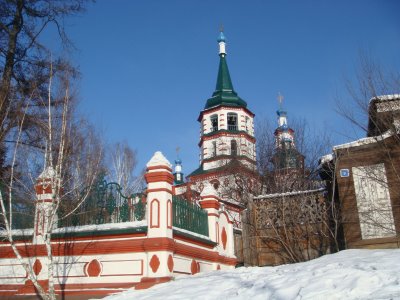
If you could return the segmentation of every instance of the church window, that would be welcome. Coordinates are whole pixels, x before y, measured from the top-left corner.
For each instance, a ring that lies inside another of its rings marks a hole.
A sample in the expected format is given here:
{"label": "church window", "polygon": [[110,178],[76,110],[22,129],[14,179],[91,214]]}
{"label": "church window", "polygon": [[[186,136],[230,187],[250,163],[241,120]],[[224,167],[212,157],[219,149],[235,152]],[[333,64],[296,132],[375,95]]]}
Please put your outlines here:
{"label": "church window", "polygon": [[220,185],[220,182],[216,179],[214,179],[211,181],[210,182],[214,188],[215,190],[219,190],[218,189]]}
{"label": "church window", "polygon": [[235,113],[228,113],[227,117],[228,129],[229,130],[238,130],[237,121],[237,114]]}
{"label": "church window", "polygon": [[236,140],[231,140],[231,154],[232,156],[236,156],[237,154],[237,144]]}
{"label": "church window", "polygon": [[210,117],[211,125],[211,132],[217,131],[218,129],[218,115],[213,115]]}
{"label": "church window", "polygon": [[217,148],[216,141],[213,141],[212,144],[212,157],[215,157],[217,154]]}
{"label": "church window", "polygon": [[247,115],[245,121],[246,128],[246,132],[248,132],[249,134],[250,130],[250,119]]}

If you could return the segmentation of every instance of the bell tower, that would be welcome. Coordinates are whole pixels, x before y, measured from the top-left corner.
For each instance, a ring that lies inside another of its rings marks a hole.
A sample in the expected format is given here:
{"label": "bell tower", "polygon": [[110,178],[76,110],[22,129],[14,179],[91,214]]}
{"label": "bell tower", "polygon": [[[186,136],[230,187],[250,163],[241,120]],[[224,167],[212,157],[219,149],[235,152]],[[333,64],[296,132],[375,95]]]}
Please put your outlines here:
{"label": "bell tower", "polygon": [[200,169],[204,172],[214,171],[232,162],[232,160],[238,161],[251,170],[255,170],[256,162],[254,127],[254,114],[247,108],[247,104],[234,90],[227,63],[226,40],[224,33],[221,31],[217,40],[219,47],[219,66],[215,91],[213,93],[211,97],[207,100],[203,111],[201,111],[198,120],[200,123],[200,139],[199,143],[200,153]]}

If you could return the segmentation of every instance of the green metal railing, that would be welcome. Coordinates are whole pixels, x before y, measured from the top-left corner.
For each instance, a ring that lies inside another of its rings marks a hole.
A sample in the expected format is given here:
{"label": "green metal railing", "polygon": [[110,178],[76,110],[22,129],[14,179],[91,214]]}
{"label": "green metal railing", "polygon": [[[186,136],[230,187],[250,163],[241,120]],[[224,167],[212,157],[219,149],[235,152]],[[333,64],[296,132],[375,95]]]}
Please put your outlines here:
{"label": "green metal railing", "polygon": [[67,215],[71,208],[65,207],[60,207],[59,218],[60,216],[59,227],[76,226],[111,223],[117,223],[143,220],[145,217],[145,203],[142,198],[143,194],[133,194],[129,196],[123,196],[120,185],[114,182],[108,183],[103,179],[102,179],[87,192],[87,190],[82,191],[82,195],[87,194],[87,197],[74,213],[66,217],[62,217]]}
{"label": "green metal railing", "polygon": [[173,226],[203,235],[208,236],[208,216],[207,212],[199,207],[194,203],[188,201],[178,196],[173,196]]}

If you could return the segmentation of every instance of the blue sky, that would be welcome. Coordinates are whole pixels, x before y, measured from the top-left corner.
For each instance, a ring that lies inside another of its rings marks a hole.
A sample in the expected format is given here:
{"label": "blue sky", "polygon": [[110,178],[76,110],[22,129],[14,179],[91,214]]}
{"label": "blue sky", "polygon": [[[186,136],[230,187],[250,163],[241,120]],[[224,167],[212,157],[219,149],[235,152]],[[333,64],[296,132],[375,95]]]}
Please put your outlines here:
{"label": "blue sky", "polygon": [[215,88],[218,64],[217,43],[218,29],[222,23],[227,39],[228,64],[235,89],[259,119],[266,117],[275,120],[276,98],[279,91],[284,95],[289,117],[303,117],[317,128],[327,127],[338,144],[347,140],[345,136],[350,135],[349,128],[334,111],[336,94],[343,92],[344,76],[351,77],[354,73],[360,51],[367,51],[383,65],[400,70],[400,1],[182,1],[159,1],[100,0],[88,6],[87,12],[81,16],[66,20],[67,30],[78,51],[73,54],[73,61],[80,67],[82,78],[79,87],[82,112],[104,131],[104,136],[110,143],[125,140],[138,151],[139,169],[143,168],[154,152],[160,149],[171,162],[176,158],[175,149],[179,145],[185,175],[198,167],[198,153],[199,127],[197,117]]}

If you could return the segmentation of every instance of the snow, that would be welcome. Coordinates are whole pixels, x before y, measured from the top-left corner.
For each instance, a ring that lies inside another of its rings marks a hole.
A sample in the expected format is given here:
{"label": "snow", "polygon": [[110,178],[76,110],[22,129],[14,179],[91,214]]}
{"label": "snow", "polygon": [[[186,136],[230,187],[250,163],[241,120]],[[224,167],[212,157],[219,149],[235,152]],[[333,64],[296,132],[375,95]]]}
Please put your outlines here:
{"label": "snow", "polygon": [[171,163],[168,161],[162,153],[161,151],[156,151],[153,156],[147,164],[147,168],[157,166],[167,166],[170,168],[172,167]]}
{"label": "snow", "polygon": [[[82,232],[93,232],[107,230],[116,229],[120,229],[135,228],[147,226],[147,220],[141,220],[143,221],[126,222],[118,223],[114,223],[87,225],[72,227],[67,227],[57,228],[52,231],[53,234],[58,233]],[[33,234],[33,229],[16,229],[12,231],[12,236],[28,236]],[[6,236],[6,230],[0,230],[0,236]]]}
{"label": "snow", "polygon": [[47,166],[39,176],[38,179],[53,179],[55,177],[56,173],[56,172],[52,166],[48,166],[48,168]]}
{"label": "snow", "polygon": [[316,192],[320,192],[325,190],[326,189],[322,187],[322,188],[312,190],[300,191],[296,191],[283,193],[279,193],[263,195],[257,196],[252,199],[258,200],[259,198],[260,200],[265,199],[272,198],[289,196],[296,195],[307,194]]}
{"label": "snow", "polygon": [[370,103],[371,102],[374,100],[387,101],[400,99],[400,94],[391,94],[387,95],[383,95],[375,97],[370,99]]}
{"label": "snow", "polygon": [[324,256],[308,262],[274,267],[244,267],[227,271],[215,271],[193,275],[187,275],[181,276],[170,282],[158,285],[146,290],[132,290],[106,297],[107,300],[150,299],[176,300],[197,299],[205,300],[210,299],[250,299],[254,300],[261,299],[282,299],[286,300],[293,299],[382,299],[400,299],[400,249],[372,250],[354,250],[342,251],[338,253]]}
{"label": "snow", "polygon": [[187,230],[173,226],[173,230],[177,230],[175,231],[179,232],[193,236],[201,238],[205,240],[213,241],[209,238],[210,237],[200,234]]}
{"label": "snow", "polygon": [[[394,134],[392,130],[387,131],[381,135],[376,136],[372,137],[361,138],[361,139],[347,143],[339,145],[333,147],[333,150],[342,149],[353,147],[355,147],[379,142],[387,138],[388,138]],[[396,128],[397,133],[399,133],[400,128]]]}
{"label": "snow", "polygon": [[325,155],[321,157],[320,158],[319,166],[320,166],[328,162],[330,162],[334,160],[334,154],[332,153]]}
{"label": "snow", "polygon": [[121,229],[134,228],[147,226],[147,220],[143,220],[141,221],[127,222],[115,223],[97,224],[87,225],[72,227],[67,227],[57,228],[52,231],[52,233],[58,233],[79,232],[93,232],[106,230],[117,229]]}

